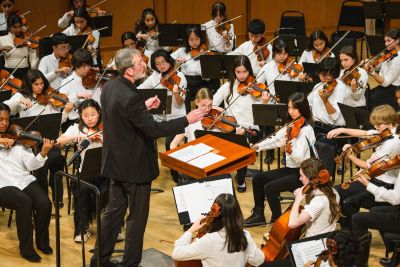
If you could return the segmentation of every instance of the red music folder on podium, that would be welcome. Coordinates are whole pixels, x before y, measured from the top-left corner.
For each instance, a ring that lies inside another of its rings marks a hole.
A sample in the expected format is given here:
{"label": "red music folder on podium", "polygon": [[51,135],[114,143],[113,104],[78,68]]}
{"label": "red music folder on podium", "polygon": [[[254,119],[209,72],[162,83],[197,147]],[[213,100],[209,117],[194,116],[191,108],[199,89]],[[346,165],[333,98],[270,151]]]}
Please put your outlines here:
{"label": "red music folder on podium", "polygon": [[176,148],[162,153],[159,153],[162,165],[182,173],[198,179],[218,175],[230,173],[254,163],[256,160],[256,152],[252,149],[236,144],[209,134],[201,137]]}

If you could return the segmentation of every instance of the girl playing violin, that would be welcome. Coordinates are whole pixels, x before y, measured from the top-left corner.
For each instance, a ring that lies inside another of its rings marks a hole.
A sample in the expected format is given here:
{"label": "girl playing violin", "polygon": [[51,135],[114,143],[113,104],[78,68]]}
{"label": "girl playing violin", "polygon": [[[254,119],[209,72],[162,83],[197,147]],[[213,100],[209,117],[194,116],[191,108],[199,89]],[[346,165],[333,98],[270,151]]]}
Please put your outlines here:
{"label": "girl playing violin", "polygon": [[71,47],[70,47],[67,36],[63,33],[56,33],[51,36],[53,53],[42,58],[39,64],[39,69],[45,76],[49,80],[51,88],[57,89],[61,84],[62,80],[66,78],[70,74],[72,66],[71,64],[69,51]]}
{"label": "girl playing violin", "polygon": [[[232,116],[236,118],[238,124],[254,129],[257,134],[253,136],[249,136],[249,142],[254,143],[260,139],[261,135],[259,131],[259,127],[254,125],[254,120],[251,108],[252,104],[256,104],[267,103],[269,99],[269,95],[266,91],[262,93],[261,97],[257,98],[248,93],[239,94],[238,89],[239,85],[246,83],[250,76],[253,77],[253,73],[250,61],[247,56],[239,56],[234,63],[233,73],[228,77],[230,77],[229,81],[222,85],[214,95],[213,104],[214,107],[218,107],[223,101],[226,108],[225,115]],[[238,171],[236,178],[238,183],[238,191],[243,192],[246,190],[245,177],[247,167]],[[249,92],[254,89],[249,89],[248,92]]]}
{"label": "girl playing violin", "polygon": [[[399,136],[395,134],[397,126],[398,116],[393,108],[387,104],[374,108],[370,116],[370,121],[376,130],[371,130],[367,131],[358,129],[340,128],[335,129],[329,132],[327,138],[333,138],[341,134],[347,134],[355,137],[359,136],[380,134],[387,129],[391,130],[392,135],[384,140],[381,144],[375,147],[375,151],[367,161],[357,158],[352,149],[348,149],[351,145],[348,144],[343,147],[343,151],[348,151],[347,156],[354,164],[363,169],[367,169],[378,160],[392,157],[400,153],[400,141]],[[351,228],[351,221],[353,214],[357,213],[361,207],[368,209],[372,207],[384,204],[384,203],[375,201],[373,194],[366,190],[365,186],[361,183],[356,181],[350,184],[349,189],[344,189],[339,185],[335,187],[341,197],[343,213],[345,216],[341,222],[342,228]],[[388,189],[392,189],[398,175],[398,170],[390,170],[381,175],[372,178],[371,183]]]}
{"label": "girl playing violin", "polygon": [[[318,63],[321,57],[325,55],[328,52],[330,44],[327,37],[323,31],[319,30],[315,30],[317,31],[312,32],[310,36],[308,45],[306,50],[304,50],[298,64],[302,64],[303,62],[310,63]],[[333,53],[329,53],[328,57],[335,57]]]}
{"label": "girl playing violin", "polygon": [[[175,246],[172,254],[172,258],[179,261],[192,260],[201,260],[204,266],[216,267],[219,266],[244,266],[248,263],[253,266],[259,266],[264,260],[264,255],[251,237],[250,233],[243,229],[243,216],[238,202],[234,196],[230,194],[221,194],[215,199],[214,203],[220,210],[217,216],[212,222],[207,225],[201,221],[206,217],[203,216],[193,223],[193,224],[179,239],[175,241]],[[192,235],[196,232],[203,228],[206,228],[206,234],[194,242],[192,242]]]}
{"label": "girl playing violin", "polygon": [[13,0],[0,0],[0,11],[1,9],[0,16],[0,36],[7,35],[8,31],[7,24],[7,20],[10,15],[11,14],[15,11],[14,9],[15,5],[15,1]]}
{"label": "girl playing violin", "polygon": [[147,8],[143,10],[140,20],[139,19],[137,23],[135,29],[136,36],[139,41],[143,47],[151,52],[161,49],[169,50],[169,47],[160,47],[158,39],[158,29],[159,21],[153,9]]}
{"label": "girl playing violin", "polygon": [[80,8],[86,8],[87,10],[87,5],[86,0],[70,0],[70,5],[72,9],[64,14],[58,21],[58,26],[63,29],[67,28],[71,23],[71,18],[73,17],[74,11]]}
{"label": "girl playing violin", "polygon": [[[368,84],[368,74],[363,68],[357,67],[359,63],[357,54],[353,46],[349,45],[342,47],[339,52],[339,58],[341,66],[341,71],[339,77],[345,84],[347,88],[347,96],[345,97],[344,104],[355,107],[366,108],[366,104],[365,91]],[[351,72],[351,74],[348,73]]]}
{"label": "girl playing violin", "polygon": [[253,187],[254,207],[252,211],[252,215],[244,220],[244,227],[250,227],[257,226],[266,224],[264,213],[264,200],[266,196],[272,213],[270,222],[272,223],[282,215],[279,197],[281,192],[292,191],[301,186],[299,179],[299,168],[301,163],[310,157],[310,144],[315,143],[315,138],[313,129],[309,122],[313,120],[307,99],[303,93],[294,93],[289,97],[288,104],[288,115],[287,122],[289,126],[283,127],[275,134],[265,140],[253,145],[253,149],[260,151],[268,149],[272,149],[286,145],[285,153],[286,159],[286,166],[278,169],[265,172],[254,176],[252,181]]}
{"label": "girl playing violin", "polygon": [[375,70],[375,67],[367,63],[365,67],[367,71],[379,84],[379,86],[370,92],[370,105],[371,109],[376,106],[384,104],[388,104],[397,110],[398,106],[396,102],[395,93],[400,87],[400,57],[398,56],[400,53],[400,29],[394,28],[387,31],[384,38],[387,51],[389,56],[381,61],[383,61],[380,65],[380,70],[378,74]]}
{"label": "girl playing violin", "polygon": [[[57,140],[57,143],[64,145],[75,143],[79,144],[84,139],[88,139],[90,143],[87,149],[83,150],[80,155],[81,159],[79,168],[81,168],[83,163],[86,151],[94,148],[101,147],[103,140],[101,130],[102,130],[101,121],[101,109],[99,104],[95,100],[89,99],[84,101],[80,104],[78,109],[79,117],[79,123],[76,123],[68,128],[66,132],[61,135]],[[74,215],[74,224],[75,228],[74,235],[74,241],[78,243],[82,242],[81,234],[83,234],[83,239],[85,243],[91,234],[89,231],[89,222],[91,217],[92,211],[89,210],[90,206],[94,206],[94,200],[90,196],[90,191],[85,185],[80,187],[79,197],[77,196],[78,192],[77,186],[74,191],[74,206],[75,210]],[[104,193],[107,192],[107,180],[99,176],[99,178],[93,178],[90,182],[96,184],[99,188],[100,192]],[[77,206],[79,200],[79,210]]]}
{"label": "girl playing violin", "polygon": [[228,53],[230,55],[243,55],[248,56],[251,62],[254,75],[257,75],[259,72],[261,67],[272,60],[272,48],[271,44],[267,45],[262,49],[257,52],[253,52],[266,44],[267,42],[264,36],[265,32],[265,24],[262,20],[258,19],[254,19],[249,22],[248,27],[248,34],[249,40],[243,43],[233,51]]}
{"label": "girl playing violin", "polygon": [[75,10],[72,19],[72,24],[62,32],[68,36],[73,36],[80,35],[84,34],[87,38],[87,44],[86,48],[91,54],[93,58],[93,65],[97,65],[101,63],[98,60],[98,54],[100,35],[99,31],[93,29],[92,20],[86,8],[82,7]]}
{"label": "girl playing violin", "polygon": [[16,220],[19,243],[19,249],[21,256],[31,262],[38,262],[42,259],[36,252],[33,246],[33,231],[32,216],[34,216],[35,238],[37,248],[45,254],[52,254],[53,251],[49,243],[49,228],[51,213],[51,203],[47,195],[39,185],[35,177],[29,173],[43,166],[47,158],[47,154],[53,148],[53,142],[45,138],[43,144],[41,151],[35,156],[30,148],[27,148],[21,144],[13,144],[14,140],[2,137],[9,127],[10,117],[10,110],[6,104],[0,102],[0,144],[4,146],[0,148],[0,159],[1,163],[0,180],[0,206],[11,209],[16,210],[17,215]]}
{"label": "girl playing violin", "polygon": [[5,69],[10,73],[21,63],[18,68],[14,73],[13,76],[22,80],[29,69],[36,69],[38,64],[38,60],[37,51],[27,46],[26,47],[26,42],[19,44],[17,48],[14,39],[17,38],[25,39],[25,36],[22,30],[23,25],[20,17],[15,14],[11,14],[7,19],[8,34],[0,37],[0,51],[4,52],[5,64]]}
{"label": "girl playing violin", "polygon": [[217,25],[227,20],[227,16],[226,7],[223,2],[215,2],[212,6],[211,15],[212,19],[204,24],[202,25],[206,27],[206,33],[208,42],[208,46],[214,50],[221,53],[227,53],[233,50],[235,37],[234,29],[233,24],[229,23],[223,24],[219,34],[218,30]]}
{"label": "girl playing violin", "polygon": [[190,27],[186,29],[185,47],[181,47],[171,54],[172,58],[174,58],[177,62],[182,64],[181,68],[181,72],[184,74],[188,84],[187,87],[187,91],[185,99],[186,112],[190,112],[191,108],[191,101],[193,101],[199,88],[205,87],[209,87],[209,82],[202,79],[201,75],[201,70],[200,61],[195,59],[193,61],[193,55],[197,56],[203,53],[206,54],[207,48],[201,34],[200,27]]}
{"label": "girl playing violin", "polygon": [[[171,72],[175,70],[173,70],[174,65],[174,61],[170,54],[166,51],[161,49],[154,52],[151,56],[151,66],[154,71],[143,83],[138,86],[138,89],[142,89],[167,88],[161,83],[170,79],[180,79],[179,83],[172,82],[173,85],[172,90],[168,90],[168,95],[172,96],[171,110],[171,114],[167,114],[165,118],[168,121],[186,115],[186,111],[184,103],[185,99],[185,95],[182,93],[187,86],[186,78],[185,78],[184,74],[179,71],[175,71],[172,75]],[[175,135],[171,136],[167,136],[165,143],[166,150],[170,150],[170,144],[175,137]],[[174,180],[178,180],[179,174],[175,171],[171,169],[171,174]]]}

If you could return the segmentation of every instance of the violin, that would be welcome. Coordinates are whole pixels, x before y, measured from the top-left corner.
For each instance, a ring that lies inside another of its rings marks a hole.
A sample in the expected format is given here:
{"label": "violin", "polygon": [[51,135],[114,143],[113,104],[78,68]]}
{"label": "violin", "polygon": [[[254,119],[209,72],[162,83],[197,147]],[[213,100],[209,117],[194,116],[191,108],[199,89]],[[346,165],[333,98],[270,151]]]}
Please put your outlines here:
{"label": "violin", "polygon": [[248,93],[252,96],[256,98],[261,97],[263,92],[267,92],[269,91],[266,85],[262,83],[255,83],[256,81],[254,76],[249,75],[246,79],[245,81],[239,83],[237,90],[240,95],[244,95]]}
{"label": "violin", "polygon": [[263,61],[265,62],[267,60],[270,53],[266,45],[267,43],[267,41],[265,37],[262,37],[260,41],[254,46],[253,51],[257,56],[257,61]]}
{"label": "violin", "polygon": [[21,90],[23,82],[20,79],[16,78],[10,78],[10,73],[7,71],[2,69],[1,71],[0,69],[0,83],[2,86],[0,89],[1,90],[10,90],[13,92],[11,93],[15,93],[20,90]]}
{"label": "violin", "polygon": [[38,49],[39,47],[39,40],[42,38],[37,36],[32,36],[32,34],[29,34],[21,32],[21,35],[17,37],[14,38],[14,45],[18,48],[19,48],[23,46],[27,46],[32,49]]}
{"label": "violin", "polygon": [[400,154],[386,160],[382,160],[375,163],[371,165],[371,167],[357,174],[348,181],[341,184],[342,189],[348,189],[353,182],[357,181],[357,179],[360,175],[365,174],[369,176],[369,178],[373,178],[381,175],[388,171],[395,169],[400,168]]}
{"label": "violin", "polygon": [[171,70],[167,72],[162,74],[161,81],[160,80],[161,85],[162,85],[169,90],[172,91],[175,85],[178,85],[179,95],[183,96],[185,90],[179,87],[180,81],[181,83],[181,79],[178,75],[176,71],[177,70],[172,69]]}
{"label": "violin", "polygon": [[147,33],[145,34],[148,34],[151,38],[155,38],[158,34],[158,25],[154,26],[153,28],[149,29]]}
{"label": "violin", "polygon": [[319,62],[322,57],[331,57],[332,53],[330,48],[326,47],[325,48],[322,52],[320,52],[314,49],[312,51],[312,55],[315,62]]}
{"label": "violin", "polygon": [[37,146],[39,144],[43,142],[40,132],[36,131],[24,131],[24,129],[20,126],[16,124],[11,124],[8,129],[6,133],[2,134],[1,137],[15,140],[14,144],[21,144],[27,148],[33,148]]}
{"label": "violin", "polygon": [[83,47],[87,44],[91,45],[95,42],[95,38],[92,34],[92,30],[93,31],[91,27],[85,27],[87,28],[83,31],[79,31],[78,35],[87,35],[87,39],[83,46]]}
{"label": "violin", "polygon": [[342,152],[339,156],[335,158],[336,162],[340,162],[348,153],[348,152],[352,151],[357,154],[368,149],[371,149],[377,147],[393,135],[390,129],[386,129],[377,135],[373,135],[369,137],[363,139],[359,141]]}
{"label": "violin", "polygon": [[306,121],[304,117],[300,117],[300,118],[295,120],[293,124],[290,125],[292,126],[287,127],[287,132],[288,140],[286,145],[285,152],[289,154],[289,156],[292,152],[292,144],[290,141],[297,137],[299,134]]}
{"label": "violin", "polygon": [[223,22],[215,26],[215,30],[222,36],[225,31],[228,32],[229,32],[231,28],[231,24],[229,23],[225,23]]}
{"label": "violin", "polygon": [[66,94],[60,93],[56,90],[51,87],[48,87],[45,91],[40,94],[39,93],[36,97],[37,104],[38,103],[42,105],[47,105],[49,104],[56,108],[63,108],[69,101],[68,97]]}
{"label": "violin", "polygon": [[216,109],[211,109],[209,113],[205,115],[203,119],[201,121],[203,128],[207,130],[217,129],[222,132],[227,133],[233,132],[235,131],[237,127],[242,127],[245,131],[251,135],[255,135],[257,133],[256,132],[248,128],[240,126],[237,122],[235,118],[232,116],[221,116],[222,112],[221,112]]}
{"label": "violin", "polygon": [[72,56],[73,55],[69,54],[65,57],[60,57],[59,62],[59,68],[68,67],[68,68],[72,68],[72,64],[71,62]]}
{"label": "violin", "polygon": [[374,57],[371,61],[373,62],[371,63],[367,62],[366,64],[374,68],[375,68],[382,63],[389,60],[394,57],[397,56],[398,51],[396,50],[398,49],[392,49],[392,50],[385,52],[387,53],[381,53],[377,55],[379,56]]}
{"label": "violin", "polygon": [[351,70],[347,70],[345,71],[343,76],[341,80],[346,84],[346,85],[351,86],[351,83],[353,79],[355,79],[357,83],[358,81],[361,76],[361,75],[357,69],[356,67],[355,69]]}
{"label": "violin", "polygon": [[87,137],[93,137],[90,139],[94,139],[97,140],[98,137],[99,139],[101,135],[102,137],[103,126],[102,121],[100,124],[93,128],[89,128],[87,133]]}
{"label": "violin", "polygon": [[99,5],[107,1],[108,0],[103,0],[88,8],[88,12],[91,18],[92,17],[102,16],[106,14],[106,12],[102,10],[97,6]]}
{"label": "violin", "polygon": [[322,90],[324,93],[326,98],[327,98],[332,94],[334,90],[337,85],[337,82],[335,78],[333,81],[325,83],[324,82]]}
{"label": "violin", "polygon": [[90,69],[87,75],[82,78],[82,82],[83,86],[87,89],[93,88],[96,86],[98,79],[98,75],[99,71],[98,70],[94,68],[90,68]]}
{"label": "violin", "polygon": [[196,59],[193,60],[198,60],[198,58],[199,56],[204,54],[207,55],[214,55],[214,53],[210,51],[208,51],[208,48],[206,44],[202,44],[197,48],[192,48],[190,52],[189,52],[192,58],[196,58]]}
{"label": "violin", "polygon": [[[290,57],[288,57],[285,61],[284,63],[280,63],[278,66],[278,71],[283,74],[287,74],[286,73],[292,78],[293,78],[297,77],[302,71],[303,73],[303,68],[301,64],[299,64],[295,63],[294,58]],[[287,62],[292,62],[293,60],[293,63],[289,63]],[[287,65],[290,64],[289,66]]]}
{"label": "violin", "polygon": [[326,250],[323,250],[318,256],[315,263],[314,262],[314,267],[320,267],[322,260],[324,262],[328,261],[330,257],[336,253],[337,253],[337,246],[336,242],[332,239],[327,239],[326,242]]}

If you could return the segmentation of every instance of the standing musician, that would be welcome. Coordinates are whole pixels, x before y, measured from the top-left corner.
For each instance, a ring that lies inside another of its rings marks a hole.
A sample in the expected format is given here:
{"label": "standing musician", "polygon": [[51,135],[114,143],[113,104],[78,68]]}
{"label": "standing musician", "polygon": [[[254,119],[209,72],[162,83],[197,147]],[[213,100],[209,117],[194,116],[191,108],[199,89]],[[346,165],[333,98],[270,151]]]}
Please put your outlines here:
{"label": "standing musician", "polygon": [[100,35],[99,31],[93,29],[92,20],[86,8],[81,7],[75,10],[72,19],[72,24],[62,32],[68,36],[85,35],[87,39],[85,43],[87,43],[86,48],[91,54],[93,58],[93,65],[101,65],[98,59],[98,54]]}
{"label": "standing musician", "polygon": [[233,51],[228,53],[230,55],[242,55],[249,56],[254,74],[257,75],[259,72],[261,67],[272,60],[272,46],[269,44],[259,51],[254,53],[254,51],[260,48],[267,43],[265,36],[264,38],[265,30],[265,24],[262,20],[258,19],[254,19],[249,22],[248,27],[248,35],[250,40],[243,43],[237,48]]}
{"label": "standing musician", "polygon": [[69,76],[72,67],[69,52],[71,47],[70,47],[67,36],[63,33],[56,33],[51,36],[53,53],[42,58],[40,61],[38,69],[42,72],[50,83],[50,86],[56,89],[61,85],[62,80]]}
{"label": "standing musician", "polygon": [[[204,223],[205,215],[196,220],[190,228],[176,241],[172,255],[173,259],[178,261],[195,260],[201,260],[203,266],[208,266],[212,267],[225,266],[239,267],[246,266],[247,263],[253,266],[259,266],[264,260],[264,255],[251,237],[250,233],[243,229],[243,215],[237,200],[232,194],[220,194],[215,200],[213,206],[218,207],[219,212],[215,214],[215,218],[208,224]],[[204,232],[206,234],[192,243],[192,235],[199,231]]]}
{"label": "standing musician", "polygon": [[257,174],[252,181],[253,187],[254,207],[251,216],[244,220],[244,227],[252,227],[266,224],[264,213],[264,199],[267,198],[272,214],[270,222],[272,223],[282,215],[279,197],[281,192],[288,191],[292,192],[301,185],[299,178],[299,168],[301,163],[310,157],[310,149],[308,143],[313,144],[315,140],[314,132],[312,127],[309,123],[312,119],[310,108],[307,99],[303,93],[294,93],[289,97],[288,104],[288,114],[287,123],[290,125],[281,129],[275,134],[264,140],[254,145],[252,148],[258,151],[279,147],[286,145],[285,153],[286,157],[286,166],[278,169],[265,172],[261,174]]}
{"label": "standing musician", "polygon": [[[181,72],[177,71],[173,74],[169,76],[169,75],[174,69],[174,61],[170,54],[166,51],[161,49],[154,52],[151,56],[151,66],[154,71],[143,83],[138,86],[138,89],[143,89],[166,88],[167,84],[162,85],[162,81],[168,80],[170,76],[172,80],[172,76],[176,77],[181,81],[177,83],[173,82],[172,88],[168,90],[168,95],[172,95],[171,108],[171,114],[167,114],[165,118],[167,121],[181,117],[186,115],[186,111],[184,103],[186,95],[182,94],[183,90],[187,87],[187,83],[185,77]],[[176,135],[171,135],[166,137],[165,144],[165,149],[170,151],[170,144]],[[178,181],[179,175],[176,171],[171,169],[171,175],[174,181]]]}
{"label": "standing musician", "polygon": [[[255,129],[257,133],[255,136],[249,136],[249,143],[255,143],[262,137],[259,131],[259,127],[254,125],[254,120],[251,107],[254,104],[268,103],[270,97],[265,90],[258,98],[251,96],[251,89],[245,90],[241,95],[238,90],[243,84],[245,88],[248,83],[249,77],[253,77],[253,73],[250,61],[247,56],[239,56],[234,63],[233,74],[230,75],[229,81],[221,86],[214,95],[213,104],[214,107],[218,107],[223,101],[226,108],[225,115],[236,117],[238,124]],[[238,185],[237,190],[240,192],[246,192],[245,176],[247,171],[247,167],[242,169],[238,170],[236,177]]]}
{"label": "standing musician", "polygon": [[5,63],[5,70],[11,73],[18,65],[21,61],[21,63],[18,68],[14,73],[13,76],[22,80],[29,69],[36,69],[38,64],[38,60],[37,51],[27,46],[25,42],[21,43],[17,48],[15,45],[15,38],[21,38],[21,41],[26,38],[22,30],[23,25],[20,17],[15,14],[11,14],[7,19],[8,34],[0,37],[0,51],[4,53]]}
{"label": "standing musician", "polygon": [[195,123],[203,118],[203,112],[199,110],[194,110],[184,117],[180,117],[169,121],[156,122],[148,111],[159,106],[159,98],[153,97],[144,101],[134,85],[135,81],[144,77],[146,70],[146,65],[140,52],[134,49],[125,48],[118,51],[115,58],[117,68],[120,74],[117,78],[107,82],[102,91],[101,100],[103,124],[103,149],[102,176],[110,178],[110,186],[109,201],[102,218],[101,233],[101,240],[102,254],[99,260],[94,255],[90,263],[92,267],[96,266],[96,261],[100,260],[103,266],[111,265],[110,258],[128,206],[129,210],[126,225],[126,239],[123,259],[121,265],[126,266],[138,266],[141,261],[143,245],[143,238],[148,218],[151,183],[159,174],[157,155],[157,150],[154,142],[156,138],[163,136],[172,136],[183,132],[185,127],[189,124]]}
{"label": "standing musician", "polygon": [[234,41],[236,38],[234,31],[234,26],[230,23],[226,23],[218,27],[219,24],[227,20],[226,5],[222,2],[215,2],[212,6],[211,15],[212,19],[204,24],[202,25],[206,27],[206,34],[208,42],[208,46],[214,50],[221,53],[227,53],[232,51],[234,47]]}
{"label": "standing musician", "polygon": [[[400,50],[400,29],[394,28],[386,32],[384,39],[387,52],[384,56],[380,57],[372,66],[367,62],[366,67],[367,72],[379,83],[379,86],[370,92],[370,105],[371,109],[379,105],[386,104],[390,105],[397,110],[398,106],[395,97],[395,93],[400,87],[400,56],[399,58]],[[381,63],[379,74],[375,70],[375,65]]]}
{"label": "standing musician", "polygon": [[8,17],[14,12],[14,8],[15,2],[14,0],[0,0],[0,11],[1,9],[0,16],[0,36],[6,35],[8,34],[7,21]]}
{"label": "standing musician", "polygon": [[[357,67],[359,63],[358,57],[356,51],[352,45],[348,45],[342,47],[339,52],[339,58],[341,66],[341,71],[339,77],[345,84],[347,88],[346,90],[347,94],[344,101],[344,104],[354,107],[362,108],[366,108],[366,104],[365,91],[368,84],[368,74],[363,68]],[[351,74],[348,73],[351,72]]]}
{"label": "standing musician", "polygon": [[[386,157],[390,158],[400,153],[400,141],[399,136],[395,134],[398,116],[393,108],[387,104],[374,108],[370,116],[370,121],[376,130],[371,130],[367,131],[358,129],[340,128],[335,129],[329,132],[327,138],[333,138],[340,134],[346,134],[354,137],[368,135],[379,135],[388,129],[391,133],[389,138],[382,138],[382,143],[375,147],[375,151],[367,161],[357,158],[352,149],[348,149],[352,145],[348,144],[343,147],[343,151],[347,151],[347,156],[354,164],[363,169],[367,169],[375,162],[386,159]],[[336,190],[340,193],[343,212],[345,216],[341,221],[342,229],[351,228],[351,221],[353,214],[357,213],[361,207],[368,209],[375,206],[383,205],[386,203],[374,201],[374,194],[366,190],[363,184],[356,181],[350,185],[349,189],[343,189],[340,185],[336,186]],[[391,170],[375,177],[370,182],[376,185],[388,189],[392,189],[397,178],[399,170]]]}
{"label": "standing musician", "polygon": [[201,31],[199,27],[190,27],[186,29],[185,42],[185,46],[178,49],[170,55],[179,63],[182,64],[180,70],[184,74],[187,81],[187,91],[185,99],[186,112],[189,112],[191,109],[191,103],[194,99],[198,90],[203,87],[209,87],[209,82],[202,79],[201,67],[199,59],[191,59],[203,53],[206,54],[207,48],[201,34]]}
{"label": "standing musician", "polygon": [[47,154],[53,148],[53,141],[45,139],[40,153],[35,156],[30,148],[28,148],[21,144],[14,144],[14,140],[3,137],[4,133],[9,129],[10,110],[6,104],[0,102],[0,159],[1,163],[0,174],[0,206],[11,209],[16,210],[16,217],[17,231],[19,242],[19,248],[21,256],[31,262],[38,262],[42,259],[36,252],[33,246],[33,236],[32,215],[34,219],[35,231],[35,239],[37,248],[45,254],[52,254],[53,251],[49,243],[49,228],[51,213],[51,203],[47,195],[42,189],[36,181],[36,179],[30,172],[43,166],[47,158]]}
{"label": "standing musician", "polygon": [[[325,55],[329,50],[330,43],[325,33],[320,30],[315,30],[317,31],[312,32],[310,36],[308,45],[306,50],[304,50],[298,64],[302,64],[303,62],[310,63],[318,63],[321,57]],[[335,57],[335,56],[331,51],[328,56],[329,57]]]}

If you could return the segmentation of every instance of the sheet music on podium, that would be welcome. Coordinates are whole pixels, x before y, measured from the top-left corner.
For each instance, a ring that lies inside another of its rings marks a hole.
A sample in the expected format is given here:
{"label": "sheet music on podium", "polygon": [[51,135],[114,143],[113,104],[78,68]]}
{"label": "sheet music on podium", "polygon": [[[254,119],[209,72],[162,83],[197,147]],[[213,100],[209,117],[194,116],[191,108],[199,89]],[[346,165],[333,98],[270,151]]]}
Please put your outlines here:
{"label": "sheet music on podium", "polygon": [[209,166],[225,159],[226,158],[211,151],[215,149],[203,143],[199,143],[197,144],[188,146],[182,149],[170,154],[169,156],[197,167],[202,168]]}
{"label": "sheet music on podium", "polygon": [[192,183],[172,187],[180,224],[186,224],[194,222],[197,219],[204,213],[208,213],[216,197],[222,193],[234,194],[233,189],[232,180],[230,176],[225,177],[206,178],[203,180],[197,180]]}

